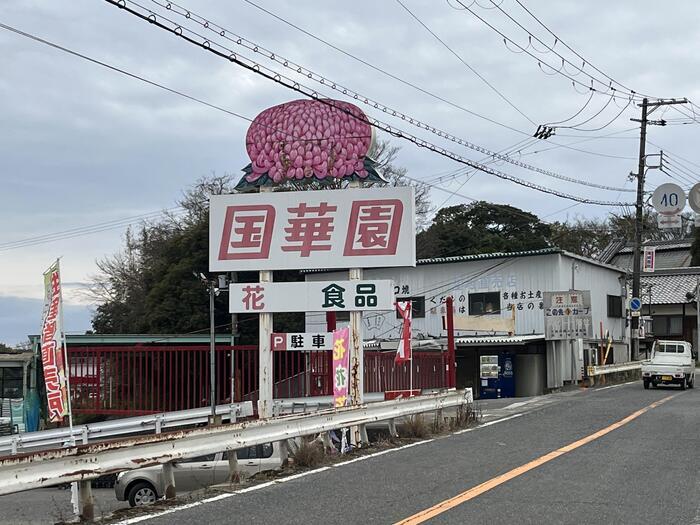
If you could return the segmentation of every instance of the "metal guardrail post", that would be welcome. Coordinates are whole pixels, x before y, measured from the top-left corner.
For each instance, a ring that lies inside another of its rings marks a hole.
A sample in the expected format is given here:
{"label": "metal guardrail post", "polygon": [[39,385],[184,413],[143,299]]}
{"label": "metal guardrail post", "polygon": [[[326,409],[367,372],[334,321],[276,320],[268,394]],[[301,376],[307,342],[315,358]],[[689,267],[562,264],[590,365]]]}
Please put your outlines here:
{"label": "metal guardrail post", "polygon": [[11,446],[11,453],[12,455],[16,455],[18,451],[18,441],[19,441],[17,437],[13,437],[12,439]]}
{"label": "metal guardrail post", "polygon": [[361,446],[365,446],[369,444],[369,441],[366,426],[365,424],[361,424],[360,426],[359,424],[359,430]]}
{"label": "metal guardrail post", "polygon": [[176,488],[174,475],[173,466],[172,462],[167,462],[162,465],[162,469],[164,492],[166,499],[174,499],[176,496]]}
{"label": "metal guardrail post", "polygon": [[80,516],[83,521],[92,521],[94,518],[94,499],[92,490],[91,479],[79,481],[80,507]]}
{"label": "metal guardrail post", "polygon": [[229,481],[232,483],[238,483],[240,480],[240,474],[238,466],[237,450],[232,450],[228,452],[229,476]]}
{"label": "metal guardrail post", "polygon": [[398,435],[395,418],[394,420],[393,418],[388,420],[388,424],[389,432],[392,437],[398,437]]}

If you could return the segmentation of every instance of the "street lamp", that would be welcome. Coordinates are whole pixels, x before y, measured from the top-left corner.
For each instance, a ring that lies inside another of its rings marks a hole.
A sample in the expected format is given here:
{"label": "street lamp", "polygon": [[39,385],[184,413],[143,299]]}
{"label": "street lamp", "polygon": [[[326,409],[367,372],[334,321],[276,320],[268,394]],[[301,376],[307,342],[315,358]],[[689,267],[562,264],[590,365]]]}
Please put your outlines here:
{"label": "street lamp", "polygon": [[216,416],[216,376],[215,333],[215,297],[219,294],[221,289],[226,289],[227,281],[225,275],[219,275],[216,280],[209,280],[205,274],[193,272],[194,275],[207,287],[209,296],[210,335],[210,354],[209,358],[210,378],[210,403],[211,409],[210,420],[210,424],[214,424]]}

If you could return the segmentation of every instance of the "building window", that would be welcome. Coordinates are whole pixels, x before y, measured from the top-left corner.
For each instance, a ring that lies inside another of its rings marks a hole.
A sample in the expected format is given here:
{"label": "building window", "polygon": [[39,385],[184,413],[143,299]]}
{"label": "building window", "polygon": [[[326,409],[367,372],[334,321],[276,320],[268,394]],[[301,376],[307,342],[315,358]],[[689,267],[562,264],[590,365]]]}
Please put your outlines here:
{"label": "building window", "polygon": [[2,367],[0,370],[0,398],[22,398],[23,392],[23,369],[20,367]]}
{"label": "building window", "polygon": [[337,311],[336,314],[336,321],[339,322],[349,322],[350,320],[350,312],[348,311]]}
{"label": "building window", "polygon": [[656,336],[679,336],[683,335],[683,316],[653,316],[653,334]]}
{"label": "building window", "polygon": [[607,298],[607,316],[611,318],[619,318],[623,317],[622,304],[622,296],[608,295]]}
{"label": "building window", "polygon": [[500,292],[487,292],[483,293],[469,293],[469,315],[477,315],[500,314]]}
{"label": "building window", "polygon": [[[425,299],[424,295],[419,297],[397,297],[395,301],[411,301],[411,313],[412,319],[425,318]],[[396,318],[400,319],[401,317],[397,310],[396,314]]]}

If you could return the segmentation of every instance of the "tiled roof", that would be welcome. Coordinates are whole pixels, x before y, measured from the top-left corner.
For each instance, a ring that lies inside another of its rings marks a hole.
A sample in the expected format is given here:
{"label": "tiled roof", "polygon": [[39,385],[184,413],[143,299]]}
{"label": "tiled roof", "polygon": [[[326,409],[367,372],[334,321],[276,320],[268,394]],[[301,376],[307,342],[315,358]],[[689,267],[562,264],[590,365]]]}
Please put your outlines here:
{"label": "tiled roof", "polygon": [[562,250],[558,248],[546,248],[542,249],[513,252],[499,252],[478,254],[443,257],[420,259],[416,261],[416,265],[421,265],[447,263],[502,258],[524,257],[531,256],[555,254],[562,253]]}
{"label": "tiled roof", "polygon": [[[662,251],[657,248],[655,259],[655,267],[661,269],[667,269],[688,267],[691,261],[690,249],[682,249],[666,250]],[[631,269],[632,267],[633,255],[630,253],[621,253],[614,256],[609,263],[622,268]]]}
{"label": "tiled roof", "polygon": [[680,304],[689,302],[685,294],[694,291],[700,279],[700,268],[695,267],[686,271],[678,271],[656,272],[653,274],[642,274],[641,281],[643,289],[651,285],[651,304],[659,305],[664,304]]}
{"label": "tiled roof", "polygon": [[[642,244],[645,246],[655,246],[657,253],[663,251],[681,249],[690,249],[692,243],[692,239],[674,239],[676,240],[654,241],[648,241]],[[633,244],[627,244],[621,248],[618,253],[632,253],[633,249]]]}

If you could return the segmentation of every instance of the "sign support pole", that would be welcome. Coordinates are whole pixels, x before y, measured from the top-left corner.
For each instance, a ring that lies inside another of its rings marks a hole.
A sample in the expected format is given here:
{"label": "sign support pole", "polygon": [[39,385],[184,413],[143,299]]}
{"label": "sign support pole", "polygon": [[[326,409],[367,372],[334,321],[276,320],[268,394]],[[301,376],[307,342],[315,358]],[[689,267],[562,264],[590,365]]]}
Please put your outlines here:
{"label": "sign support pole", "polygon": [[[261,313],[259,316],[259,377],[258,418],[267,418],[272,417],[273,395],[273,365],[271,343],[271,337],[273,330],[273,313]],[[260,283],[269,283],[273,281],[273,272],[270,270],[261,270],[259,273],[259,279]],[[272,192],[271,188],[263,186],[259,187],[261,192]]]}
{"label": "sign support pole", "polygon": [[455,346],[454,323],[454,314],[453,297],[449,295],[446,299],[446,323],[448,347],[447,352],[447,367],[446,371],[447,377],[447,388],[456,388],[456,365]]}

